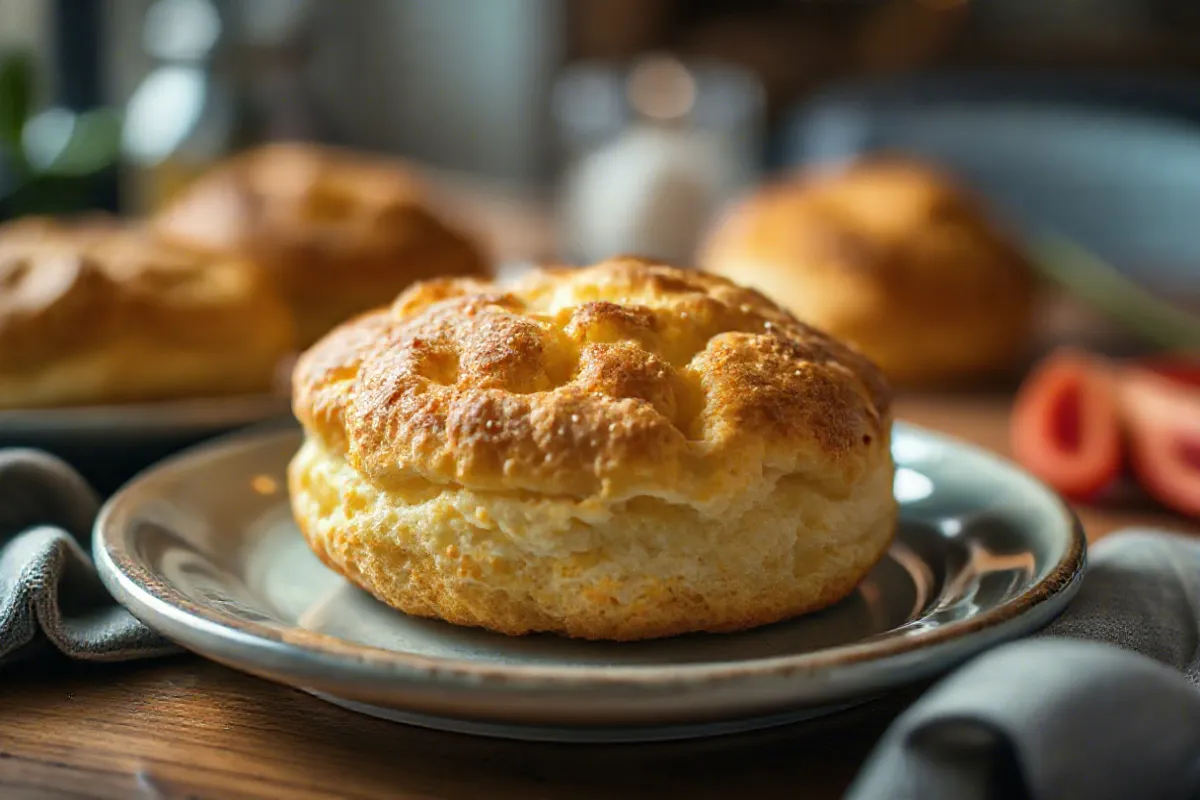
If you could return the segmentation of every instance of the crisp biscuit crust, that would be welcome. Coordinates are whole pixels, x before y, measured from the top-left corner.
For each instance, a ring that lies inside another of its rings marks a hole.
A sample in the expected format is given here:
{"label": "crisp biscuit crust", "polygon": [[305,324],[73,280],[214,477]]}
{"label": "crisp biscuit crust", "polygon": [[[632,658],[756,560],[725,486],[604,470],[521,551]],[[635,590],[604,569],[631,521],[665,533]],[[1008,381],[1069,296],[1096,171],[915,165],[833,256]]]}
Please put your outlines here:
{"label": "crisp biscuit crust", "polygon": [[485,275],[487,263],[477,245],[445,223],[428,205],[423,187],[403,165],[393,161],[310,144],[281,143],[256,148],[211,171],[155,216],[153,224],[160,234],[199,247],[245,255],[267,268],[297,313],[301,343],[306,346],[349,316],[384,304],[413,282],[441,275]]}
{"label": "crisp biscuit crust", "polygon": [[365,315],[337,329],[302,357],[294,374],[294,410],[310,435],[370,480],[384,487],[414,479],[484,491],[520,491],[610,499],[649,494],[718,506],[770,473],[804,472],[833,491],[855,482],[871,465],[887,458],[885,435],[890,424],[889,391],[875,368],[860,355],[797,321],[758,294],[714,277],[625,257],[587,268],[541,271],[506,289],[472,281],[437,281],[418,285],[398,298],[390,308]]}
{"label": "crisp biscuit crust", "polygon": [[758,190],[733,207],[702,247],[701,267],[763,291],[800,318],[860,347],[894,380],[921,382],[976,375],[1011,368],[1025,343],[1034,287],[1032,272],[1025,258],[993,225],[973,197],[941,172],[919,163],[891,158],[875,158],[828,170],[785,177]]}
{"label": "crisp biscuit crust", "polygon": [[339,327],[302,357],[294,374],[294,405],[307,439],[289,466],[289,491],[295,518],[313,550],[327,565],[403,612],[515,635],[544,631],[590,639],[633,640],[696,632],[740,631],[825,607],[850,593],[887,549],[895,528],[888,389],[875,368],[855,352],[799,323],[758,294],[717,278],[630,258],[619,258],[587,268],[546,270],[507,287],[465,280],[439,280],[413,287],[390,306]]}
{"label": "crisp biscuit crust", "polygon": [[0,407],[46,406],[158,399],[270,390],[278,362],[291,350],[294,336],[289,313],[271,285],[254,266],[225,257],[215,257],[160,240],[141,230],[100,215],[68,221],[34,216],[0,226]]}

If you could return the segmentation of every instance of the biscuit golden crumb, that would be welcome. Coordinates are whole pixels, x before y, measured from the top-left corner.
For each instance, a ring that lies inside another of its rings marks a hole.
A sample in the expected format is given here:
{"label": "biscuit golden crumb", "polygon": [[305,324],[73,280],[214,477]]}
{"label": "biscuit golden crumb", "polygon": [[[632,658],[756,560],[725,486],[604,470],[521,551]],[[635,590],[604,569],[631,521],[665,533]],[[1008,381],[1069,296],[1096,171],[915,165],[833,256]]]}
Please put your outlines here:
{"label": "biscuit golden crumb", "polygon": [[1034,291],[1033,273],[1025,257],[990,223],[985,212],[968,193],[940,171],[914,161],[880,157],[782,178],[735,204],[702,246],[699,261],[704,269],[761,290],[800,318],[861,349],[894,381],[904,383],[946,382],[1014,369],[1027,342]]}
{"label": "biscuit golden crumb", "polygon": [[104,404],[271,391],[278,363],[293,347],[294,335],[290,314],[271,283],[254,267],[224,256],[216,257],[162,241],[143,231],[102,215],[72,220],[32,217],[0,225],[0,408],[14,408]]}
{"label": "biscuit golden crumb", "polygon": [[889,547],[895,524],[889,387],[861,355],[791,317],[764,297],[724,279],[631,258],[617,258],[591,267],[537,271],[506,288],[469,279],[419,283],[390,305],[337,328],[301,357],[294,374],[293,403],[306,437],[288,471],[294,517],[316,554],[330,567],[400,611],[513,635],[548,632],[589,639],[634,640],[701,631],[738,631],[827,607],[850,593]]}
{"label": "biscuit golden crumb", "polygon": [[486,258],[475,243],[441,219],[426,200],[424,187],[405,166],[387,159],[314,144],[280,143],[259,147],[233,158],[204,176],[156,215],[153,224],[161,235],[195,246],[244,256],[268,269],[294,310],[301,346],[308,346],[334,326],[356,314],[388,303],[398,292],[419,280],[440,276],[485,275],[487,270]]}

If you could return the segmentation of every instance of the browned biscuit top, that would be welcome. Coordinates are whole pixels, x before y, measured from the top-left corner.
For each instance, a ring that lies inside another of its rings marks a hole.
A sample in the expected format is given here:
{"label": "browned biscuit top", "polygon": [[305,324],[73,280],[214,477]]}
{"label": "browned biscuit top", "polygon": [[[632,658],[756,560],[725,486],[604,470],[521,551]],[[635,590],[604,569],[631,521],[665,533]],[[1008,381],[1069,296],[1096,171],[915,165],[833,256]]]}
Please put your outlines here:
{"label": "browned biscuit top", "polygon": [[255,334],[259,318],[276,338],[283,307],[259,270],[225,256],[216,257],[160,240],[145,231],[99,215],[71,220],[31,217],[0,225],[0,369],[34,369],[48,361],[103,347],[111,340],[133,337],[146,341],[201,347],[234,346]]}
{"label": "browned biscuit top", "polygon": [[207,173],[152,218],[152,224],[160,235],[194,247],[246,257],[268,271],[294,312],[300,346],[308,346],[336,325],[360,312],[386,304],[400,291],[418,280],[444,276],[486,275],[488,260],[478,243],[446,221],[427,199],[425,189],[404,164],[380,157],[309,144],[272,144],[243,153]]}
{"label": "browned biscuit top", "polygon": [[935,168],[905,160],[881,157],[852,163],[844,167],[785,177],[767,186],[734,207],[706,245],[703,260],[721,274],[736,274],[738,269],[773,268],[799,276],[841,275],[872,283],[895,301],[926,305],[950,297],[959,302],[987,303],[1015,292],[1024,293],[1031,279],[1027,262],[1007,238],[1000,233],[971,194]]}
{"label": "browned biscuit top", "polygon": [[[156,216],[155,224],[162,233],[210,248],[248,252],[271,268],[309,270],[315,262],[329,261],[346,270],[379,267],[379,260],[419,249],[428,257],[434,244],[465,249],[463,239],[445,226],[427,204],[423,185],[401,164],[384,159],[316,145],[283,143],[253,149],[212,170]],[[414,269],[413,279],[427,277],[431,271],[418,262],[401,262],[383,265],[394,270]],[[445,266],[445,271],[463,272],[458,256]]]}
{"label": "browned biscuit top", "polygon": [[885,430],[890,423],[890,392],[876,368],[856,352],[796,320],[761,295],[716,277],[631,258],[617,258],[587,268],[539,270],[509,288],[469,279],[431,281],[413,286],[386,309],[366,314],[336,329],[302,357],[294,374],[294,410],[312,437],[384,487],[422,481],[486,491],[519,491],[561,496],[617,498],[644,495],[717,503],[773,476],[800,473],[820,490],[839,495],[887,454]]}

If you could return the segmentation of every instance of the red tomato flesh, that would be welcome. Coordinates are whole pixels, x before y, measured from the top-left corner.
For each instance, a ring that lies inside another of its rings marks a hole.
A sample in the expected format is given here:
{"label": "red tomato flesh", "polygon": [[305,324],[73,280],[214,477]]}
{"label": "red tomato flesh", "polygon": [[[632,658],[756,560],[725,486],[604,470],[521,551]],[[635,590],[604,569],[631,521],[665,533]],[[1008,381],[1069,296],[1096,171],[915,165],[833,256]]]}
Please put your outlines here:
{"label": "red tomato flesh", "polygon": [[1113,483],[1120,473],[1122,458],[1121,432],[1115,390],[1110,371],[1104,363],[1072,351],[1060,351],[1046,358],[1034,369],[1017,394],[1011,424],[1012,449],[1017,460],[1034,474],[1071,499],[1082,500],[1093,498]]}
{"label": "red tomato flesh", "polygon": [[1128,428],[1133,468],[1140,484],[1154,497],[1165,505],[1183,514],[1200,518],[1200,388],[1168,378],[1156,370],[1134,369],[1122,374],[1120,395],[1122,412]]}
{"label": "red tomato flesh", "polygon": [[1180,386],[1189,386],[1200,390],[1200,360],[1193,358],[1164,356],[1146,359],[1136,362],[1134,368],[1139,371],[1150,372],[1163,377]]}

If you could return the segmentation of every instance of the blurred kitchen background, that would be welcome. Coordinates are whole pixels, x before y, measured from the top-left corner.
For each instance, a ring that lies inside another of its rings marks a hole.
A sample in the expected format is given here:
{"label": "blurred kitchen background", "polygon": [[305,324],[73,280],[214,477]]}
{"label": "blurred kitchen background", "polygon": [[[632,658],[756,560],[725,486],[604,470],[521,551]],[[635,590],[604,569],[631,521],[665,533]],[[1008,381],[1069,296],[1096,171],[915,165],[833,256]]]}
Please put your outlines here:
{"label": "blurred kitchen background", "polygon": [[400,155],[427,167],[466,203],[490,202],[487,226],[503,258],[592,259],[616,249],[686,260],[702,231],[725,204],[764,174],[875,150],[907,150],[944,164],[985,195],[1007,225],[1031,235],[1047,230],[1071,236],[1145,286],[1177,301],[1193,293],[1200,240],[1194,220],[1200,201],[1200,5],[1188,0],[358,0],[0,0],[0,130],[0,215],[100,206],[132,214],[150,211],[210,165],[251,144],[272,139],[312,139]]}

